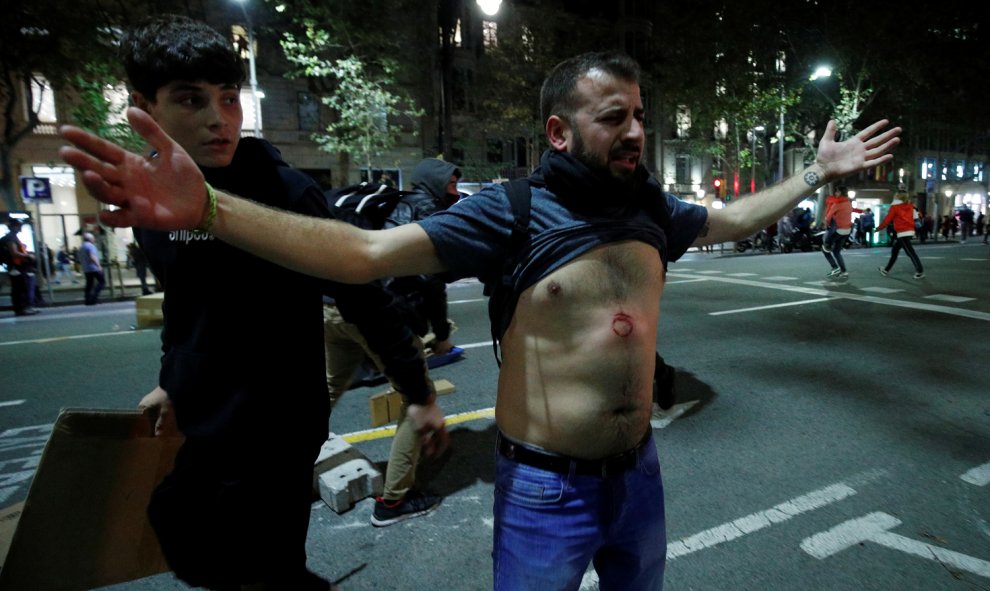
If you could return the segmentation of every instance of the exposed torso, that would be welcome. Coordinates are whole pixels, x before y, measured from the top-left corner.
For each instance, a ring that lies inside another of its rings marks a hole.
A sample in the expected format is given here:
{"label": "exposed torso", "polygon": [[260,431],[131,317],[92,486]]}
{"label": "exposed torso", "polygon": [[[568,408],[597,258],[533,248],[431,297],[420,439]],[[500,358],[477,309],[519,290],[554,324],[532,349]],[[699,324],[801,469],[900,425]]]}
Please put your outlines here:
{"label": "exposed torso", "polygon": [[499,428],[509,436],[563,454],[583,458],[598,458],[630,449],[643,437],[649,424],[659,302],[663,286],[663,268],[656,249],[642,242],[626,241],[600,246],[542,278],[520,295],[513,320],[502,340],[503,364],[500,376],[496,415]]}

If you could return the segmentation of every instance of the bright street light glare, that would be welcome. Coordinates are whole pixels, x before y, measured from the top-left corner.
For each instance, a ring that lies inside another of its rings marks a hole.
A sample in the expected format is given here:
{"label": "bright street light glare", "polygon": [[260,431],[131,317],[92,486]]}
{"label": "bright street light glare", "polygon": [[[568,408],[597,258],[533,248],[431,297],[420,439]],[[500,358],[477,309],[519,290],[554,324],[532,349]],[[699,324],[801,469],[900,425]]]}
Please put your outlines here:
{"label": "bright street light glare", "polygon": [[476,0],[477,4],[486,15],[491,16],[496,15],[499,11],[501,3],[501,0]]}
{"label": "bright street light glare", "polygon": [[819,66],[809,78],[812,81],[818,80],[820,78],[830,77],[832,73],[831,67],[823,66]]}

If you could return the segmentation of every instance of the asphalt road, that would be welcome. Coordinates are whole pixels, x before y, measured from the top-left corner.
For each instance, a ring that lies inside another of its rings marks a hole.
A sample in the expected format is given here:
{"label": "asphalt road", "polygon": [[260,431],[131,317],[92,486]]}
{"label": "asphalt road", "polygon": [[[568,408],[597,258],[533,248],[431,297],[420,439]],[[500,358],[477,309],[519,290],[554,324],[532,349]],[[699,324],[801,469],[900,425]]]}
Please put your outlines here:
{"label": "asphalt road", "polygon": [[[845,251],[851,278],[840,283],[823,280],[828,267],[820,253],[742,256],[692,253],[671,267],[662,305],[658,349],[678,371],[679,407],[654,423],[665,483],[669,547],[666,590],[893,590],[990,589],[990,398],[987,394],[990,323],[990,247],[974,242],[919,246],[927,277],[915,282],[909,260],[900,260],[888,278],[875,271],[886,259],[886,248]],[[421,466],[420,484],[447,496],[434,514],[382,529],[370,527],[370,500],[339,516],[320,501],[313,504],[309,546],[311,568],[351,590],[425,589],[490,590],[494,427],[491,416],[496,371],[480,285],[467,282],[450,287],[451,315],[460,327],[453,339],[468,350],[465,360],[433,371],[458,389],[440,401],[452,423],[452,450],[443,458]],[[55,308],[29,318],[0,318],[0,508],[22,500],[52,423],[61,407],[131,408],[153,386],[158,358],[158,330],[133,331],[134,304]],[[356,388],[335,408],[330,430],[345,435],[373,461],[383,462],[388,456],[388,431],[370,431],[367,397],[383,388]],[[185,588],[168,574],[113,587],[141,591]],[[581,589],[598,589],[593,574],[588,574]]]}

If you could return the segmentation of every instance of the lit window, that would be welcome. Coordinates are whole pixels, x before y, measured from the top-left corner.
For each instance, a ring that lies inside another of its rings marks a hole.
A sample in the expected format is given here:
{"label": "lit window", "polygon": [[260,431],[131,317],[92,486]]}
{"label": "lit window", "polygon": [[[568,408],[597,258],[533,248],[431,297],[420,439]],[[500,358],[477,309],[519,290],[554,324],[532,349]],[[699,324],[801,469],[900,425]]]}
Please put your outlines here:
{"label": "lit window", "polygon": [[678,137],[686,137],[690,130],[692,124],[691,119],[691,114],[690,109],[686,106],[682,105],[677,110],[676,116],[677,134]]}
{"label": "lit window", "polygon": [[50,84],[43,76],[36,74],[31,78],[30,88],[31,94],[31,111],[37,114],[39,122],[43,124],[52,124],[57,123],[57,119],[55,105],[54,93]]}
{"label": "lit window", "polygon": [[[242,127],[242,131],[254,131],[256,128],[260,130],[262,126],[261,114],[257,111],[253,93],[250,88],[242,88],[240,92],[240,100],[243,116]],[[261,97],[259,94],[259,103]]]}
{"label": "lit window", "polygon": [[492,21],[483,21],[482,26],[484,47],[488,48],[498,46],[497,37],[497,23]]}
{"label": "lit window", "polygon": [[122,83],[112,86],[108,85],[104,90],[104,100],[109,104],[108,121],[111,125],[119,125],[127,124],[126,113],[126,109],[129,104],[129,95],[126,86]]}
{"label": "lit window", "polygon": [[249,42],[249,36],[248,32],[243,26],[235,24],[231,26],[231,33],[233,46],[243,60],[248,60],[250,57],[251,49],[256,49],[256,47],[251,48]]}

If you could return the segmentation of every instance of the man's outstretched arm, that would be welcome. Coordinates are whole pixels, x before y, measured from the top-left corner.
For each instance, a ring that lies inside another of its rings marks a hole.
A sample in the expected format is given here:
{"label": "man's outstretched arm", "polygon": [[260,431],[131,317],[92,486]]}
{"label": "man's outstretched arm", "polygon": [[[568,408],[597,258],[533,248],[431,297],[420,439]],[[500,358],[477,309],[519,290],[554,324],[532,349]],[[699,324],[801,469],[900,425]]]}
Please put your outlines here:
{"label": "man's outstretched arm", "polygon": [[898,145],[901,128],[895,127],[877,135],[889,122],[882,119],[843,142],[835,142],[836,126],[835,121],[829,121],[819,146],[816,162],[799,173],[759,192],[739,200],[722,209],[709,208],[707,232],[698,238],[694,245],[705,245],[740,239],[750,235],[776,221],[795,206],[803,198],[827,183],[889,161],[894,157],[890,152]]}
{"label": "man's outstretched arm", "polygon": [[[302,273],[349,283],[363,283],[380,277],[441,272],[443,268],[427,235],[418,225],[412,224],[381,231],[366,231],[345,223],[288,213],[216,190],[217,214],[210,230],[216,237],[256,255]],[[62,147],[59,154],[66,162],[81,171],[82,181],[95,199],[120,209],[100,213],[101,221],[116,228],[132,226],[161,230],[191,229],[201,226],[208,218],[209,200],[204,178],[198,167],[185,151],[164,132],[146,112],[131,107],[127,113],[131,125],[156,151],[157,157],[147,158],[127,151],[79,128],[64,125],[59,131],[73,146]]]}

